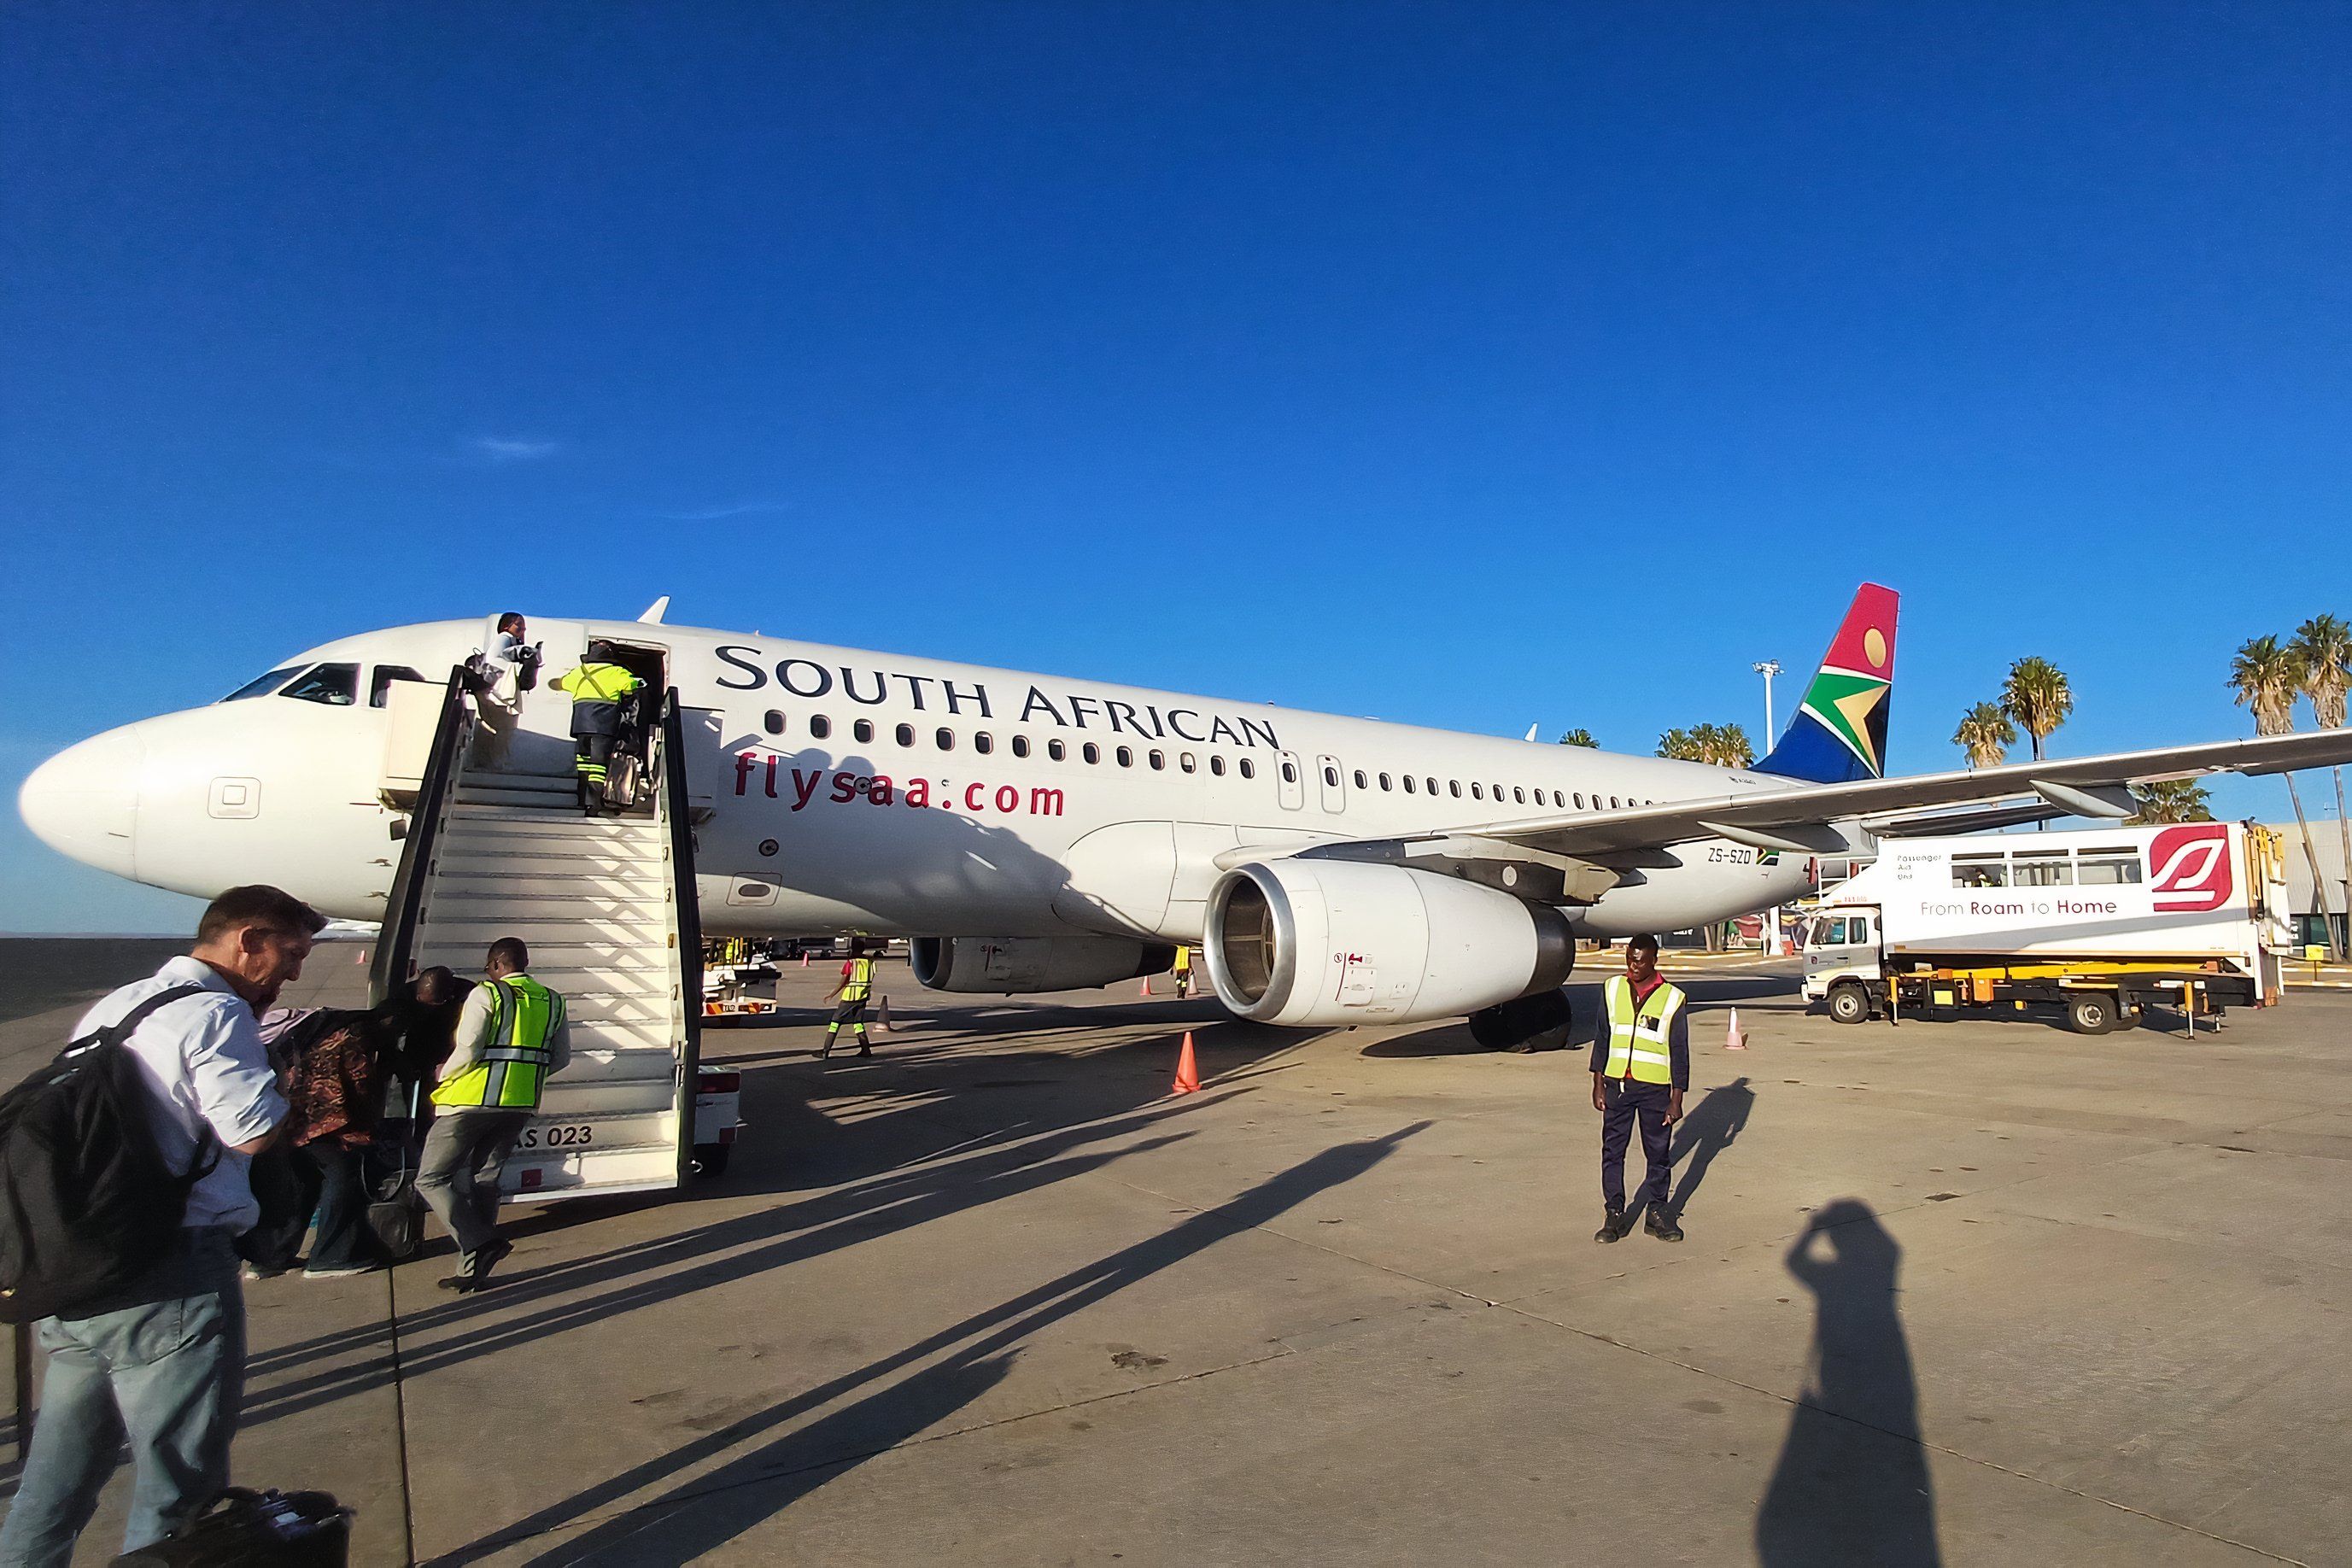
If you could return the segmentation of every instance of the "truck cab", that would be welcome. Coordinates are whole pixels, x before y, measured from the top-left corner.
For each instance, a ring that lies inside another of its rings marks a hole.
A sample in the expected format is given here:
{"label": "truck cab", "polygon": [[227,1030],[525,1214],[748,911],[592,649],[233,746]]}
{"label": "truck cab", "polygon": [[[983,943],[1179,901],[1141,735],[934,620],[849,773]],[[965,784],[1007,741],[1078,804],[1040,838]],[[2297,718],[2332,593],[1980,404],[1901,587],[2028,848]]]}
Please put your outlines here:
{"label": "truck cab", "polygon": [[[1825,909],[1811,916],[1806,933],[1802,994],[1810,1002],[1830,1001],[1832,1016],[1842,1022],[1859,1022],[1869,1015],[1874,989],[1883,978],[1882,918],[1877,907],[1855,905]],[[1841,1006],[1853,1014],[1851,1019],[1840,1012]]]}

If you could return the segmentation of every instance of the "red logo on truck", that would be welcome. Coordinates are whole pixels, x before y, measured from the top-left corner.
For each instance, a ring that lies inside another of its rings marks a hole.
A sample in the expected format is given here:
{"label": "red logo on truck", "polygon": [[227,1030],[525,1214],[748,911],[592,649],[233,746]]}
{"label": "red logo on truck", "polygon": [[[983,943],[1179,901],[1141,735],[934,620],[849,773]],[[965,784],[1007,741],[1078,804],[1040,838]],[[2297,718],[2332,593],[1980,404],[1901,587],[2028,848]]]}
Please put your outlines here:
{"label": "red logo on truck", "polygon": [[2230,899],[2233,884],[2228,848],[2227,824],[2199,824],[2167,827],[2157,835],[2148,848],[2155,910],[2200,913],[2219,909]]}

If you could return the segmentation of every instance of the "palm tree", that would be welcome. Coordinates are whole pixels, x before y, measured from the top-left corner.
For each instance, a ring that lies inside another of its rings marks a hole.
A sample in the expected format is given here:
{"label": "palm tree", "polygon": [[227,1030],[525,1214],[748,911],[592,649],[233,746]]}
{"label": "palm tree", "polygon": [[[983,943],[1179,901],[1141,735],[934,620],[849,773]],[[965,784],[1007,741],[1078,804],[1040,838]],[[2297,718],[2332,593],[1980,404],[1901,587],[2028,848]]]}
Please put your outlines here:
{"label": "palm tree", "polygon": [[2155,781],[2132,786],[2132,793],[2139,803],[2139,809],[2125,820],[2128,826],[2160,825],[2212,821],[2208,790],[2193,779]]}
{"label": "palm tree", "polygon": [[2005,763],[2006,749],[2017,740],[2017,729],[2000,703],[1981,700],[1968,710],[1952,739],[1965,752],[1970,769],[1996,767]]}
{"label": "palm tree", "polygon": [[[2294,703],[2304,688],[2305,674],[2299,652],[2271,635],[2244,642],[2233,658],[2229,683],[2235,701],[2252,712],[2258,735],[2281,735],[2294,730]],[[2331,946],[2335,947],[2332,915],[2308,821],[2291,770],[2284,775],[2315,883],[2315,901]]]}
{"label": "palm tree", "polygon": [[1558,741],[1560,744],[1597,749],[1598,742],[1586,728],[1579,727],[1562,734]]}
{"label": "palm tree", "polygon": [[[2312,703],[2317,723],[2323,730],[2342,728],[2346,721],[2347,687],[2352,687],[2352,627],[2334,615],[2321,615],[2306,620],[2298,627],[2290,647],[2304,663],[2303,693]],[[2341,765],[2331,770],[2338,805],[2339,832],[2346,872],[2345,904],[2352,911],[2352,819],[2347,819]],[[2335,940],[2331,931],[2331,941],[2339,958],[2344,957],[2345,943]]]}
{"label": "palm tree", "polygon": [[1664,732],[1659,738],[1655,751],[1657,756],[1675,760],[1701,761],[1697,739],[1689,731],[1678,727]]}
{"label": "palm tree", "polygon": [[2039,657],[2028,657],[2013,661],[2000,698],[2000,710],[2031,737],[2032,758],[2037,763],[2043,759],[2045,740],[2068,718],[2074,704],[2067,677],[2050,661]]}
{"label": "palm tree", "polygon": [[1703,760],[1722,767],[1744,768],[1752,764],[1755,753],[1752,743],[1740,724],[1735,722],[1722,725],[1702,724],[1695,729],[1694,735],[1699,743]]}

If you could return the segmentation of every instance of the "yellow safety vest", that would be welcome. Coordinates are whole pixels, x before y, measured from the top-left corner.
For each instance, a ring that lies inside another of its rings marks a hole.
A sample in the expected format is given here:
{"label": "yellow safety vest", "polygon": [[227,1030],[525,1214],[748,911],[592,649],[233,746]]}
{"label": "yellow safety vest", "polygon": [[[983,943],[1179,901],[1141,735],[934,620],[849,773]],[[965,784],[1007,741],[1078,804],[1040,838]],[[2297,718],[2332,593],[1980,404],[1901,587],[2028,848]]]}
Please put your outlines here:
{"label": "yellow safety vest", "polygon": [[569,694],[577,701],[616,701],[638,689],[643,683],[639,677],[623,667],[607,663],[585,662],[555,681],[556,688]]}
{"label": "yellow safety vest", "polygon": [[1174,972],[1178,973],[1188,973],[1191,967],[1191,958],[1189,946],[1178,946],[1174,961]]}
{"label": "yellow safety vest", "polygon": [[1604,986],[1610,1032],[1605,1076],[1664,1085],[1672,1080],[1671,1032],[1675,1018],[1685,1002],[1685,993],[1670,983],[1662,981],[1636,1005],[1631,983],[1623,975],[1612,976]]}
{"label": "yellow safety vest", "polygon": [[436,1106],[453,1109],[478,1108],[536,1110],[552,1057],[546,1041],[565,1018],[562,997],[524,974],[514,974],[482,982],[479,988],[489,993],[492,1013],[491,1037],[482,1060],[436,1087],[431,1098]]}
{"label": "yellow safety vest", "polygon": [[849,976],[841,994],[841,1000],[845,1002],[857,1002],[866,1000],[870,994],[873,967],[872,960],[863,957],[851,960]]}

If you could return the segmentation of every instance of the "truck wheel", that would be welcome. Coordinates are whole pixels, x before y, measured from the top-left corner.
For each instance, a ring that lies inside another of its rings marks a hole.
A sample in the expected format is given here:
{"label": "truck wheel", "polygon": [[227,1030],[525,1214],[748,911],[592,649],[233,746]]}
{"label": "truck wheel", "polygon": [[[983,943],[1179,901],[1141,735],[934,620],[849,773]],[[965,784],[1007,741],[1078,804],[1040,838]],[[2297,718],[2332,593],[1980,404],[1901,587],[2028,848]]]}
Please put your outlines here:
{"label": "truck wheel", "polygon": [[2103,1035],[2116,1027],[2116,1009],[2112,997],[2099,994],[2079,994],[2070,998],[2067,1006],[2067,1017],[2070,1027],[2076,1033],[2087,1035]]}
{"label": "truck wheel", "polygon": [[1866,1021],[1870,1013],[1870,1003],[1867,992],[1861,984],[1849,982],[1833,985],[1827,998],[1827,1011],[1832,1020],[1843,1024],[1857,1024]]}
{"label": "truck wheel", "polygon": [[697,1177],[714,1178],[724,1173],[728,1167],[732,1146],[722,1144],[694,1145],[692,1152],[691,1171]]}

